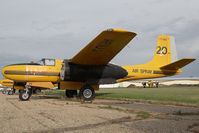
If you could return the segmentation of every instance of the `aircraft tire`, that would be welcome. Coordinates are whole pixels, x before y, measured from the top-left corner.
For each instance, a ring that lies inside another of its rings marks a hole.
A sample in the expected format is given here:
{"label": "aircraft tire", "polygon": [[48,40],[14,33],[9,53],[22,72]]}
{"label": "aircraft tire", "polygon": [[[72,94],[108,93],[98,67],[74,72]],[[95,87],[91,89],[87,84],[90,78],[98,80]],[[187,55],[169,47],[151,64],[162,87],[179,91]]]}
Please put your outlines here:
{"label": "aircraft tire", "polygon": [[79,92],[80,99],[81,99],[85,101],[92,101],[93,100],[95,96],[95,93],[94,89],[90,86],[88,85],[86,85],[82,87]]}
{"label": "aircraft tire", "polygon": [[5,94],[7,92],[3,90],[2,93],[3,94]]}
{"label": "aircraft tire", "polygon": [[22,101],[26,101],[30,99],[28,98],[30,98],[32,94],[32,90],[29,90],[26,94],[26,91],[25,90],[21,90],[19,93],[19,99]]}
{"label": "aircraft tire", "polygon": [[9,90],[8,93],[8,95],[13,95],[14,93],[14,91],[13,90]]}
{"label": "aircraft tire", "polygon": [[19,93],[22,91],[19,89],[18,92]]}
{"label": "aircraft tire", "polygon": [[33,90],[33,94],[38,94],[42,91],[41,90],[40,88],[35,88],[37,89]]}
{"label": "aircraft tire", "polygon": [[77,96],[77,90],[66,90],[65,93],[66,97],[69,98],[74,98],[72,97]]}

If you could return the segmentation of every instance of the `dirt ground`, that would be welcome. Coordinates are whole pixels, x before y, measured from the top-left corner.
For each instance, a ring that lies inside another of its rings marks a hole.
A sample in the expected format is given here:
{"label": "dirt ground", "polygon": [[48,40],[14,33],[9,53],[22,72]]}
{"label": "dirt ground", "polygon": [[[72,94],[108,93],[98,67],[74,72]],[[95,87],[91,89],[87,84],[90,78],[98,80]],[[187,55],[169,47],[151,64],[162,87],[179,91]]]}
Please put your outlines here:
{"label": "dirt ground", "polygon": [[[104,132],[129,133],[161,133],[199,133],[199,108],[179,106],[169,105],[154,104],[144,103],[135,103],[127,101],[94,99],[96,100],[92,103],[82,103],[76,100],[68,100],[60,97],[52,96],[45,96],[39,95],[31,97],[30,101],[23,102],[18,100],[18,95],[6,95],[0,94],[0,133],[8,132],[13,133],[31,132],[36,133],[43,133],[60,132],[87,133],[91,132],[100,133]],[[143,115],[138,115],[141,111]],[[148,113],[147,117],[143,116]]]}

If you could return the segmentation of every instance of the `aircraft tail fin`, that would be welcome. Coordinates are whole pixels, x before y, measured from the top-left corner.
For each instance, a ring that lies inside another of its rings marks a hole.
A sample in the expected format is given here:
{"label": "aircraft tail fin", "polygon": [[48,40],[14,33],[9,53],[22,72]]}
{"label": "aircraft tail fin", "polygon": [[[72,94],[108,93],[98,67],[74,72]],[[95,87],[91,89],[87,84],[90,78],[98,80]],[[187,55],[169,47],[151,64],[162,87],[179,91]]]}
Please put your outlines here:
{"label": "aircraft tail fin", "polygon": [[194,58],[184,58],[182,59],[177,61],[164,66],[160,67],[160,69],[173,70],[177,70],[187,65],[195,60]]}
{"label": "aircraft tail fin", "polygon": [[152,60],[145,65],[150,66],[160,66],[158,67],[164,66],[173,62],[177,61],[177,56],[175,44],[175,40],[173,36],[165,35],[160,35],[158,38],[155,52],[154,56]]}

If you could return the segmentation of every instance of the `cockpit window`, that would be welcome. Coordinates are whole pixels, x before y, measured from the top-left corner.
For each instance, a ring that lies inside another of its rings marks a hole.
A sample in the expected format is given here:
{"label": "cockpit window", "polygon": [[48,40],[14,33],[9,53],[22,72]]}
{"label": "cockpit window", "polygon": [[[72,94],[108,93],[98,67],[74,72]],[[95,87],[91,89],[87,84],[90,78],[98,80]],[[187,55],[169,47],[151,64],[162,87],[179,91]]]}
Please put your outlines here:
{"label": "cockpit window", "polygon": [[50,66],[54,66],[55,64],[55,60],[53,59],[45,59],[44,61],[44,65]]}
{"label": "cockpit window", "polygon": [[41,65],[52,66],[56,65],[55,64],[55,60],[53,59],[43,59],[37,62],[37,63]]}
{"label": "cockpit window", "polygon": [[43,60],[40,60],[35,63],[38,63],[40,65],[44,65],[44,64]]}

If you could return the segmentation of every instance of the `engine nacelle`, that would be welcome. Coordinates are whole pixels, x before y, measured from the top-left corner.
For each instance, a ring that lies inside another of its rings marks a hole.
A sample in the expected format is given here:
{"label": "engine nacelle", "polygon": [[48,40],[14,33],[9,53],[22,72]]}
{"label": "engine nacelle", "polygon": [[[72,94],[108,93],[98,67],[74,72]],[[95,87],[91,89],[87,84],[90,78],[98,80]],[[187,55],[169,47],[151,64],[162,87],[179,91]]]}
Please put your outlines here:
{"label": "engine nacelle", "polygon": [[94,66],[92,64],[91,66],[87,65],[80,65],[71,63],[69,60],[64,60],[63,64],[62,65],[62,69],[60,74],[60,78],[64,81],[73,81],[84,82],[90,84],[104,84],[115,83],[117,79],[123,78],[124,77],[128,74],[126,70],[119,66],[111,64]]}

